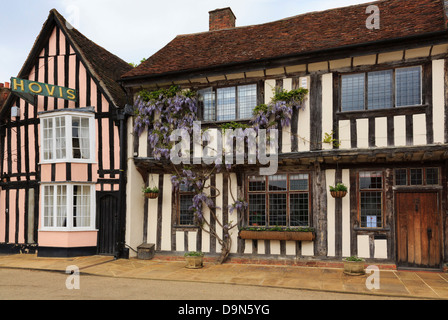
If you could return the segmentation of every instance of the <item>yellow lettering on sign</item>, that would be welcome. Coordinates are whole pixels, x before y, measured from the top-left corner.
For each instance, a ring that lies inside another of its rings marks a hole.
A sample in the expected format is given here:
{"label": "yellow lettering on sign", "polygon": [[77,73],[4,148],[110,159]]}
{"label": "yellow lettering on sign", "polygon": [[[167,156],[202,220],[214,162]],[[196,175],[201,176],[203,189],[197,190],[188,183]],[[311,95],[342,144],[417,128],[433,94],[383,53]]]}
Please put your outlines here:
{"label": "yellow lettering on sign", "polygon": [[53,86],[51,86],[51,90],[48,84],[45,84],[45,86],[49,95],[52,96],[53,96],[55,89],[55,87]]}
{"label": "yellow lettering on sign", "polygon": [[76,99],[75,92],[74,90],[70,89],[68,90],[67,91],[67,95],[68,99],[73,100],[75,100]]}
{"label": "yellow lettering on sign", "polygon": [[14,90],[17,90],[18,87],[21,87],[21,90],[24,91],[25,91],[24,86],[24,81],[22,80],[20,80],[20,84],[17,83],[17,80],[19,80],[14,78],[13,81],[13,86]]}
{"label": "yellow lettering on sign", "polygon": [[[43,90],[41,86],[39,85],[41,84],[35,83],[30,83],[29,86],[28,85],[30,91],[36,94],[40,94]],[[36,86],[39,88],[36,90],[34,90],[33,87]]]}
{"label": "yellow lettering on sign", "polygon": [[60,97],[63,98],[63,92],[61,87],[59,87],[59,89]]}

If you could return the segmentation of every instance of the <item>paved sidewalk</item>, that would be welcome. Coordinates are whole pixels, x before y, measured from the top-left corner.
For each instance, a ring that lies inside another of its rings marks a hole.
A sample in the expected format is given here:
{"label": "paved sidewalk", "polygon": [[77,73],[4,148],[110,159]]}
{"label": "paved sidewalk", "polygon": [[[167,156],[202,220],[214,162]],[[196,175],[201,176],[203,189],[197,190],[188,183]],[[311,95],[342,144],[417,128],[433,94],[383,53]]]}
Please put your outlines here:
{"label": "paved sidewalk", "polygon": [[197,270],[185,269],[185,262],[158,260],[144,261],[135,259],[125,260],[114,260],[110,257],[98,256],[74,258],[39,258],[35,255],[9,255],[0,257],[0,268],[7,268],[61,272],[65,273],[68,266],[77,266],[83,274],[121,278],[215,283],[247,285],[334,292],[425,299],[448,299],[448,274],[444,273],[404,271],[380,271],[380,290],[369,290],[365,287],[368,275],[355,277],[344,275],[342,269],[332,268],[311,268],[292,266],[277,266],[238,264],[232,264],[216,265],[212,263],[205,263],[204,268]]}

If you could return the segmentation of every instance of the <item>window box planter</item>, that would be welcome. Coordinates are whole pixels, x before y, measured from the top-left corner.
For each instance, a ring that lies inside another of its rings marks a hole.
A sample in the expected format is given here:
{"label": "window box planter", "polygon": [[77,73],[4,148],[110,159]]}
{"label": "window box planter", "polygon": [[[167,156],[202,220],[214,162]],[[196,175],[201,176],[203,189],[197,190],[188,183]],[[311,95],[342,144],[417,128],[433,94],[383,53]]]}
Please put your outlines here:
{"label": "window box planter", "polygon": [[310,230],[305,231],[281,231],[259,230],[241,230],[239,235],[241,239],[250,240],[274,240],[297,241],[315,241],[315,232]]}

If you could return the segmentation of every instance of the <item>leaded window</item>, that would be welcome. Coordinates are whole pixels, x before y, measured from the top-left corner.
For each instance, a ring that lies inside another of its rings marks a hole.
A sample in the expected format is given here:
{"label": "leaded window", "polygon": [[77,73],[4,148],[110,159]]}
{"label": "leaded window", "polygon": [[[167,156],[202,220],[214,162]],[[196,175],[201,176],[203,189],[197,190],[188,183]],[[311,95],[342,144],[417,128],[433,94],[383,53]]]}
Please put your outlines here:
{"label": "leaded window", "polygon": [[359,172],[359,200],[360,220],[362,228],[383,228],[383,174],[380,170],[376,172]]}
{"label": "leaded window", "polygon": [[266,177],[252,176],[248,178],[249,226],[261,226],[272,227],[276,226],[285,227],[306,227],[310,225],[311,198],[310,193],[310,177],[308,173],[303,173],[299,174],[283,174]]}

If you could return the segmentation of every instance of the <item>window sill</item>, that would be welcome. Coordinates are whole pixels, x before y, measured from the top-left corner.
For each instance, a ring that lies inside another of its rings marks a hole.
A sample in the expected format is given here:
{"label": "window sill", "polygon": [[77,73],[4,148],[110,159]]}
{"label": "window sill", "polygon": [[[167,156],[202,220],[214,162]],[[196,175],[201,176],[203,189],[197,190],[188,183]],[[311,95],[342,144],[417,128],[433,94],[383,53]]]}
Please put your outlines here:
{"label": "window sill", "polygon": [[383,232],[389,232],[391,231],[390,227],[376,228],[370,228],[354,227],[353,230],[356,231],[363,231],[370,232],[374,231]]}
{"label": "window sill", "polygon": [[350,111],[345,111],[347,112],[341,111],[336,113],[339,120],[345,120],[365,118],[376,117],[384,117],[393,115],[394,116],[403,115],[407,115],[425,113],[429,107],[429,105],[415,105],[417,106],[396,107],[385,109],[370,110]]}
{"label": "window sill", "polygon": [[38,165],[57,164],[68,164],[66,163],[75,164],[97,164],[97,162],[93,160],[82,160],[68,159],[64,159],[62,160],[56,160],[39,162]]}
{"label": "window sill", "polygon": [[93,228],[78,228],[80,229],[72,228],[41,228],[43,229],[39,229],[38,232],[64,232],[68,233],[83,232],[97,232],[100,230]]}

